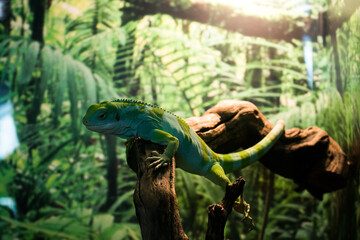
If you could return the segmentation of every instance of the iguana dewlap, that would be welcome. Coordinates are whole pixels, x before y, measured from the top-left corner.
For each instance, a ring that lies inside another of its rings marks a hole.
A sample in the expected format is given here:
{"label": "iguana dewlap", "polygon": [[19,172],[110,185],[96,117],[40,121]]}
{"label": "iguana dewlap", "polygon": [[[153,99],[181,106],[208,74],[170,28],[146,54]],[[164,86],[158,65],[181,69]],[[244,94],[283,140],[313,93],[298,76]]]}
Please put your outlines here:
{"label": "iguana dewlap", "polygon": [[219,154],[212,151],[207,145],[188,125],[183,119],[157,106],[139,101],[126,99],[107,101],[91,105],[83,119],[83,123],[89,130],[97,132],[115,135],[126,139],[130,139],[138,137],[158,144],[167,146],[163,154],[154,153],[154,156],[147,158],[152,162],[149,166],[157,168],[167,165],[174,155],[175,156],[176,166],[188,172],[203,176],[209,179],[216,184],[225,187],[230,181],[225,174],[232,171],[243,168],[253,163],[260,158],[270,149],[283,133],[284,129],[284,122],[280,120],[266,137],[254,146],[239,152],[228,154]]}

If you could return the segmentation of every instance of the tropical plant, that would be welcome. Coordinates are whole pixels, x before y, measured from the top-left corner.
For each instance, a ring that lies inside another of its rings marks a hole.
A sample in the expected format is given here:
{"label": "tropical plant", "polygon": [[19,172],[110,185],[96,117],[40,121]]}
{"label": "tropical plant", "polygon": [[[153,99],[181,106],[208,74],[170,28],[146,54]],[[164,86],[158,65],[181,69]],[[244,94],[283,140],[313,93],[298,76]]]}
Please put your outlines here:
{"label": "tropical plant", "polygon": [[[8,35],[0,35],[0,83],[10,86],[10,95],[0,97],[14,102],[14,113],[21,145],[16,152],[0,163],[0,194],[12,196],[17,201],[18,217],[13,219],[7,210],[0,207],[0,233],[4,239],[141,239],[131,196],[137,179],[125,164],[125,147],[121,144],[110,146],[109,138],[87,132],[81,125],[81,118],[89,104],[119,97],[133,97],[157,104],[183,118],[199,115],[220,100],[227,98],[253,101],[272,122],[283,118],[288,128],[296,127],[305,128],[316,125],[328,132],[342,147],[355,167],[351,173],[351,182],[343,192],[325,195],[323,200],[315,200],[308,192],[294,193],[295,184],[278,176],[273,176],[259,163],[229,176],[233,179],[241,175],[246,177],[245,198],[251,205],[251,214],[257,224],[257,228],[248,234],[239,214],[231,214],[226,230],[226,236],[231,239],[256,239],[262,233],[263,239],[339,239],[360,234],[356,224],[360,222],[359,203],[359,169],[356,160],[360,131],[359,38],[360,34],[358,11],[337,33],[343,91],[339,92],[335,85],[335,55],[332,46],[324,47],[322,41],[314,41],[314,92],[308,88],[301,41],[286,43],[243,36],[203,24],[176,19],[168,15],[134,16],[117,8],[126,4],[119,0],[63,1],[52,1],[46,12],[43,43],[31,40],[32,32],[33,10],[26,1],[11,1],[14,20]],[[176,188],[183,226],[190,239],[204,239],[208,205],[219,202],[224,191],[204,178],[176,170]],[[104,210],[108,190],[106,182],[109,171],[108,159],[112,153],[117,160],[117,198]],[[335,233],[331,228],[340,224],[343,230]],[[341,211],[353,214],[348,219]]]}

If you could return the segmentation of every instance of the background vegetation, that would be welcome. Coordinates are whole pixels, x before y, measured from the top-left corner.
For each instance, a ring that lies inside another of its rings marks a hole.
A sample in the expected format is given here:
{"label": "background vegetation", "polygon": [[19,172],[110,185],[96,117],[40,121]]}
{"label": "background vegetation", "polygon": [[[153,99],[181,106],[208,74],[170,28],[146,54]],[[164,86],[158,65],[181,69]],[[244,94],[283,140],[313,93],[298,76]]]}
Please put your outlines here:
{"label": "background vegetation", "polygon": [[[336,53],[328,36],[326,46],[322,38],[314,39],[314,91],[308,87],[301,40],[295,40],[290,43],[246,36],[204,24],[176,19],[168,15],[132,16],[122,9],[125,3],[119,0],[83,0],[29,1],[15,0],[9,1],[12,17],[10,24],[3,22],[1,26],[0,57],[1,83],[8,85],[11,91],[0,99],[14,102],[14,114],[21,146],[4,161],[0,161],[1,196],[13,196],[17,205],[17,215],[14,219],[5,208],[0,208],[0,239],[141,239],[131,195],[137,179],[126,165],[124,141],[89,132],[81,124],[81,119],[89,105],[99,101],[125,97],[138,99],[157,104],[182,117],[198,116],[221,99],[236,99],[253,101],[270,120],[284,119],[288,128],[296,127],[305,128],[315,125],[327,131],[343,148],[352,164],[349,181],[345,189],[325,195],[322,200],[317,200],[307,192],[295,192],[297,186],[291,181],[275,175],[258,163],[235,174],[245,176],[247,183],[245,193],[257,225],[256,229],[248,233],[240,221],[241,215],[232,214],[226,229],[227,238],[234,239],[354,239],[360,236],[360,190],[359,179],[360,115],[360,10],[356,12],[336,33]],[[207,206],[222,199],[223,191],[205,179],[177,169],[176,188],[184,230],[191,239],[204,239],[207,223]],[[264,213],[266,195],[271,201],[267,221]],[[327,6],[327,1],[315,2],[314,11]],[[338,73],[341,78],[341,89],[336,83]],[[337,58],[342,69],[336,73]],[[38,9],[43,9],[45,14],[42,19]],[[115,175],[117,182],[110,182]]]}

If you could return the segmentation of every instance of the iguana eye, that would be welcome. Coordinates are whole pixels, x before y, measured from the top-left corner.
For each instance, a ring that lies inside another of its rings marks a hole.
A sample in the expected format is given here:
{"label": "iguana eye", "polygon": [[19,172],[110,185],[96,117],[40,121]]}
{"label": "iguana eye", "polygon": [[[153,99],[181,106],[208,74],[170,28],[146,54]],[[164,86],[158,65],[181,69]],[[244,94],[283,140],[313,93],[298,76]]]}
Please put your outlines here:
{"label": "iguana eye", "polygon": [[105,112],[100,113],[97,117],[97,118],[101,120],[105,118],[106,116]]}

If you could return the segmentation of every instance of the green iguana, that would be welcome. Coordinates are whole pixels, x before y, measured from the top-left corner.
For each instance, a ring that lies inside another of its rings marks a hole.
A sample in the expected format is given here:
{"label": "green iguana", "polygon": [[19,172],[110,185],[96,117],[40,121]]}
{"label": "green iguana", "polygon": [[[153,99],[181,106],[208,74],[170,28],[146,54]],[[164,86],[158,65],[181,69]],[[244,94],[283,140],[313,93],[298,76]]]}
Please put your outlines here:
{"label": "green iguana", "polygon": [[[189,126],[183,119],[157,106],[140,101],[127,99],[122,99],[111,101],[105,101],[98,104],[94,104],[89,107],[86,114],[83,119],[83,123],[89,130],[97,132],[115,135],[127,139],[132,139],[138,137],[158,144],[167,146],[164,153],[153,152],[153,156],[146,159],[151,162],[149,166],[156,169],[167,166],[170,160],[175,156],[176,166],[188,172],[206,177],[213,182],[218,185],[225,188],[227,184],[231,182],[225,174],[238,169],[241,169],[253,163],[264,155],[275,143],[283,133],[284,129],[284,122],[280,120],[267,136],[266,136],[257,144],[245,150],[229,154],[220,154],[213,152],[210,148]],[[240,210],[234,206],[235,210],[242,212],[246,217],[249,210],[243,210],[248,205],[241,200],[241,202],[236,203],[243,206]]]}

